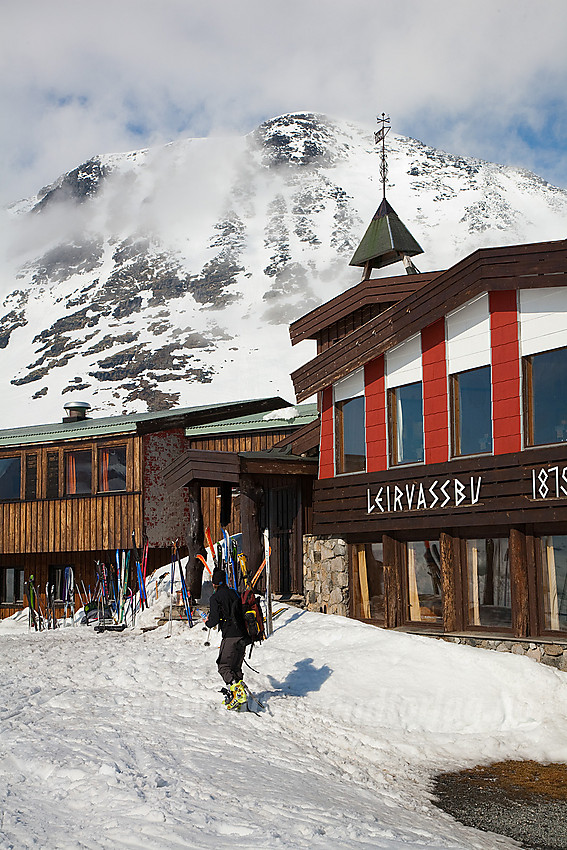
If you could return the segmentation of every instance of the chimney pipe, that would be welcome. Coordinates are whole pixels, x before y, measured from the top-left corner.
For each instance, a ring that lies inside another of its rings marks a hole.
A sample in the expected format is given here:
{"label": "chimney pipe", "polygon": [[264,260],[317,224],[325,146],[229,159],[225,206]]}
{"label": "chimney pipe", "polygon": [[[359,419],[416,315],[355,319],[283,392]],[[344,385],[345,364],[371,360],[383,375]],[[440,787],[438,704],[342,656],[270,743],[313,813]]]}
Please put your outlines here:
{"label": "chimney pipe", "polygon": [[86,419],[88,411],[90,411],[91,407],[89,403],[80,401],[69,402],[63,406],[68,415],[62,419],[63,423],[82,421]]}

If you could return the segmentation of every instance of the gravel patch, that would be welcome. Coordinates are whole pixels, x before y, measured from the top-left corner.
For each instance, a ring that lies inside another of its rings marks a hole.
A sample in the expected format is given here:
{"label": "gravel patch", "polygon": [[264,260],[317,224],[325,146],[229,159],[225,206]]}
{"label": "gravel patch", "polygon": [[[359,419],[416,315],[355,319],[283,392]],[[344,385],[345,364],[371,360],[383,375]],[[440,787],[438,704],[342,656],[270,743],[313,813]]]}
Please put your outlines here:
{"label": "gravel patch", "polygon": [[434,803],[465,825],[506,836],[517,840],[525,850],[567,850],[567,765],[544,765],[528,761],[524,762],[503,762],[456,773],[441,774],[434,779]]}

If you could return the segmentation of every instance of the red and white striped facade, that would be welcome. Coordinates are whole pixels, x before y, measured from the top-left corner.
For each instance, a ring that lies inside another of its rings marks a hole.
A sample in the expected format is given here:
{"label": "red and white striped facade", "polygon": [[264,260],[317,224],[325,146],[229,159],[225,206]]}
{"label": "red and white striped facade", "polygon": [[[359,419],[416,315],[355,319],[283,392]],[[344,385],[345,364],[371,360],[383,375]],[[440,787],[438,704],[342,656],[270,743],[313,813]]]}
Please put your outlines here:
{"label": "red and white striped facade", "polygon": [[492,455],[499,455],[520,451],[524,448],[521,393],[522,357],[567,345],[567,286],[528,289],[500,289],[480,294],[425,327],[420,331],[362,366],[346,377],[321,390],[320,480],[335,477],[334,403],[338,398],[365,394],[366,473],[389,469],[387,410],[387,388],[422,381],[423,391],[424,463],[429,464],[451,461],[450,445],[449,375],[482,366],[491,365],[492,405]]}

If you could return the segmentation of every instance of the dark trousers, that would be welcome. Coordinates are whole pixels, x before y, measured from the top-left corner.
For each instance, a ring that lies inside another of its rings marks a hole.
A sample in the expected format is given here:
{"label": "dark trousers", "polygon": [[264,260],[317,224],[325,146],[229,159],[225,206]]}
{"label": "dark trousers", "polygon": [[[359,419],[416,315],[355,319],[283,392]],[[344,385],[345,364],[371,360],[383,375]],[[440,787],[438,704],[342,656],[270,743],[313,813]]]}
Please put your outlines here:
{"label": "dark trousers", "polygon": [[245,639],[238,637],[228,637],[222,639],[219,654],[217,660],[217,664],[219,673],[227,685],[240,681],[243,677],[242,670],[242,664],[244,659],[246,647]]}

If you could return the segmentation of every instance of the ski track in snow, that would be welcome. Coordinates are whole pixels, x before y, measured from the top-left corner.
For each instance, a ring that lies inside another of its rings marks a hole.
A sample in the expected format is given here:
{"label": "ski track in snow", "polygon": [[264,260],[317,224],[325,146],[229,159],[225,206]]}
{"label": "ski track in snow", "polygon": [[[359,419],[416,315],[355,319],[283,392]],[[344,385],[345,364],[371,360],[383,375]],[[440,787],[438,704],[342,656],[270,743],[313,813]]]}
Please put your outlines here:
{"label": "ski track in snow", "polygon": [[518,846],[513,841],[464,827],[431,804],[427,780],[433,772],[507,757],[567,760],[567,676],[523,658],[447,644],[426,638],[388,632],[345,619],[290,609],[276,620],[274,635],[254,652],[250,662],[260,673],[247,670],[246,681],[267,707],[263,714],[228,713],[222,704],[215,662],[218,638],[206,649],[203,629],[175,623],[171,639],[166,639],[167,626],[141,635],[139,630],[99,635],[81,625],[37,634],[0,625],[0,848],[146,848],[261,848],[340,848],[346,850],[420,848],[495,850]]}

